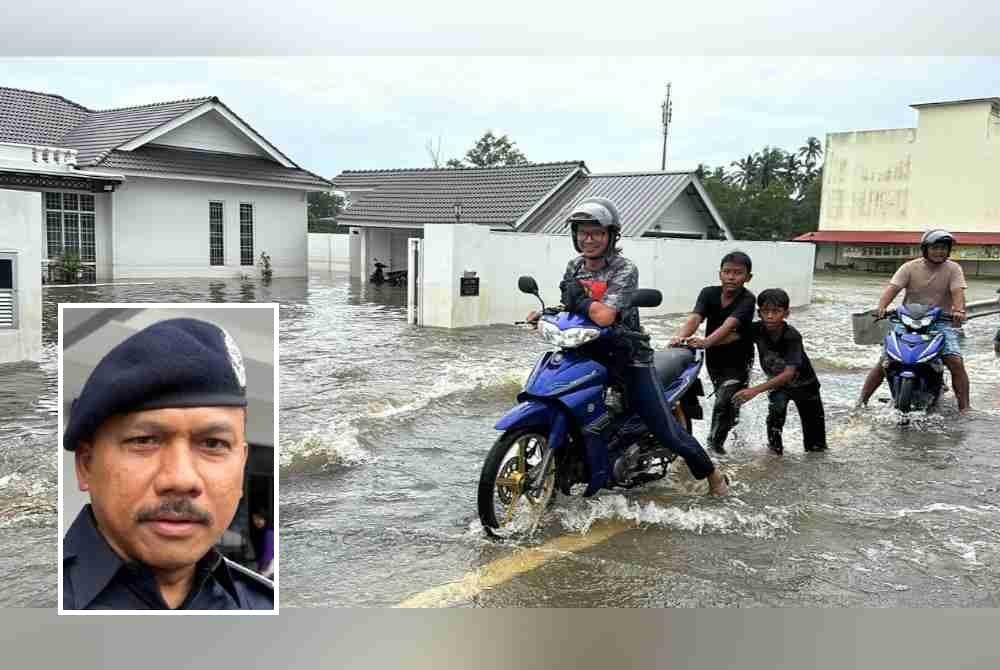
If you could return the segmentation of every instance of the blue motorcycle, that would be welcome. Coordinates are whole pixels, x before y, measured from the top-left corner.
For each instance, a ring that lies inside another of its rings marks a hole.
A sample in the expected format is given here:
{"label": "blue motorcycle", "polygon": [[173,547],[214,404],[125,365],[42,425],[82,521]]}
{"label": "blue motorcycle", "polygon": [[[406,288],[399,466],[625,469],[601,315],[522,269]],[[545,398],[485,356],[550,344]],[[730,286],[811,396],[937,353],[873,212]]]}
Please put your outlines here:
{"label": "blue motorcycle", "polygon": [[[587,318],[555,308],[545,308],[544,301],[538,325],[543,339],[557,348],[539,359],[517,399],[518,404],[505,414],[494,427],[502,433],[489,451],[481,472],[478,489],[478,511],[483,526],[490,536],[501,537],[533,529],[558,490],[565,495],[579,493],[588,498],[602,489],[626,489],[663,478],[676,455],[666,446],[658,444],[639,416],[631,410],[621,384],[613,378],[608,368],[592,355],[604,340],[621,336],[620,326],[600,327]],[[678,420],[690,433],[692,419],[703,418],[699,397],[705,394],[699,378],[704,352],[681,347],[655,353],[654,363],[668,402]],[[659,291],[639,288],[631,297],[632,307],[656,307],[663,299]],[[535,279],[521,276],[518,286],[522,292],[535,295],[541,301]]]}
{"label": "blue motorcycle", "polygon": [[944,389],[942,352],[944,341],[943,333],[930,331],[931,327],[939,321],[951,321],[951,315],[936,307],[930,307],[915,303],[901,306],[886,313],[886,317],[893,326],[885,336],[884,341],[886,356],[886,378],[889,385],[894,408],[905,414],[915,410],[934,410]]}

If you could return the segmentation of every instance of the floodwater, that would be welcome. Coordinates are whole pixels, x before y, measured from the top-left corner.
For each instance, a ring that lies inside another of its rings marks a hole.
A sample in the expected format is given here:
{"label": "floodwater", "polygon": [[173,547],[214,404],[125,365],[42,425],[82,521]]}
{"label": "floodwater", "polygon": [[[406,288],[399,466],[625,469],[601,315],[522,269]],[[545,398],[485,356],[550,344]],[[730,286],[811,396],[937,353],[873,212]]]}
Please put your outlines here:
{"label": "floodwater", "polygon": [[[475,493],[482,460],[497,434],[492,425],[512,404],[534,362],[546,347],[535,332],[507,326],[452,332],[407,326],[402,289],[354,284],[343,274],[315,274],[307,282],[179,282],[149,286],[46,290],[45,355],[41,365],[5,366],[0,425],[5,447],[0,452],[0,605],[55,605],[55,302],[60,301],[276,301],[281,303],[280,577],[282,606],[385,606],[399,604],[476,606],[996,606],[1000,597],[1000,460],[995,437],[1000,431],[999,367],[991,343],[996,316],[969,322],[963,345],[972,383],[974,413],[959,418],[949,393],[942,412],[901,428],[891,410],[878,403],[862,411],[851,409],[866,371],[878,356],[878,348],[853,346],[849,314],[874,304],[887,276],[820,274],[815,279],[813,305],[794,310],[790,320],[801,331],[820,380],[827,413],[829,453],[803,454],[797,415],[790,407],[783,457],[771,456],[764,437],[765,397],[746,405],[726,456],[714,456],[734,482],[731,497],[707,498],[682,467],[671,478],[623,494],[604,492],[592,500],[559,498],[534,536],[500,543],[486,539],[477,519]],[[665,343],[681,318],[644,319],[656,342]],[[998,285],[972,280],[968,299],[991,298]],[[705,422],[695,422],[695,435],[704,442]]]}

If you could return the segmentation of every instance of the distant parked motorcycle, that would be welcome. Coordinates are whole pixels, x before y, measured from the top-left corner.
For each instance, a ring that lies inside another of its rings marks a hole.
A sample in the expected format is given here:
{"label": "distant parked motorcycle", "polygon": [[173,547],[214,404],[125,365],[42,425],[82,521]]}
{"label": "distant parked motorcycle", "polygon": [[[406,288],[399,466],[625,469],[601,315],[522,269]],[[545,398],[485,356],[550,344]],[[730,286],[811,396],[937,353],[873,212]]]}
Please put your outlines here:
{"label": "distant parked motorcycle", "polygon": [[[478,514],[487,534],[503,537],[533,528],[558,490],[567,496],[586,485],[581,495],[590,497],[602,489],[625,489],[663,478],[676,455],[653,437],[605,366],[588,355],[588,345],[617,336],[616,327],[600,327],[586,317],[564,311],[561,307],[545,308],[544,303],[538,325],[543,339],[557,348],[542,355],[517,398],[519,404],[506,413],[494,427],[503,432],[485,457],[478,485]],[[691,432],[691,420],[703,418],[698,397],[704,394],[699,378],[704,352],[681,347],[656,352],[654,362],[669,406],[682,426]],[[637,307],[655,307],[663,298],[658,290],[640,289],[632,293],[631,304]],[[539,297],[537,285],[532,277],[520,277],[519,290]],[[603,428],[584,441],[582,427],[596,422]]]}
{"label": "distant parked motorcycle", "polygon": [[383,284],[386,280],[383,270],[384,268],[388,267],[386,264],[382,263],[375,259],[374,265],[375,269],[370,278],[370,282],[377,285]]}

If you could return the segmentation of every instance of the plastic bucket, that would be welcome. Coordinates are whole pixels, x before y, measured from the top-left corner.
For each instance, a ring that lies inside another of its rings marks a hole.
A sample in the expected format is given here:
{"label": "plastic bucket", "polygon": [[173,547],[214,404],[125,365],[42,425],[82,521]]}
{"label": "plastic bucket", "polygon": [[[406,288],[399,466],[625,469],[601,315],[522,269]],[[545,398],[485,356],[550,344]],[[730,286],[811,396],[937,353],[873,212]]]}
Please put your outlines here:
{"label": "plastic bucket", "polygon": [[876,315],[874,311],[870,310],[865,312],[851,313],[853,331],[854,343],[858,345],[880,345],[882,344],[890,326],[888,319],[876,320]]}

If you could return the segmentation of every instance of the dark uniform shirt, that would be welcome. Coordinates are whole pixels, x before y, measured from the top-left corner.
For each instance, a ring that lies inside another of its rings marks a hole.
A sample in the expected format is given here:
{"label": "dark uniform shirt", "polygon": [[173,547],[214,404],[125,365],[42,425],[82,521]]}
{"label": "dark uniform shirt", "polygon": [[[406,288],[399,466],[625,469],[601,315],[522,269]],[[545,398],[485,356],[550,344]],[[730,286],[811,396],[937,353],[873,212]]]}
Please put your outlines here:
{"label": "dark uniform shirt", "polygon": [[[126,562],[117,555],[97,529],[90,506],[88,504],[79,514],[66,534],[63,545],[63,608],[67,610],[93,609],[138,610],[169,609],[161,594],[152,570],[143,564]],[[213,549],[196,564],[194,581],[190,592],[178,609],[187,610],[217,610],[238,609],[273,610],[273,586],[270,581],[230,561]]]}
{"label": "dark uniform shirt", "polygon": [[801,334],[792,326],[785,323],[781,332],[776,338],[766,330],[762,321],[756,321],[752,327],[752,336],[757,346],[761,367],[769,379],[779,375],[789,366],[795,367],[797,371],[795,377],[786,385],[791,388],[804,388],[814,385],[819,388],[819,383],[809,359],[804,350]]}
{"label": "dark uniform shirt", "polygon": [[702,289],[692,311],[702,316],[706,323],[706,337],[722,326],[728,317],[732,317],[738,320],[739,324],[735,331],[740,339],[729,344],[712,346],[706,350],[706,364],[713,378],[746,378],[753,359],[753,344],[750,334],[750,330],[755,312],[755,295],[743,287],[729,305],[722,307],[722,286],[709,286]]}

